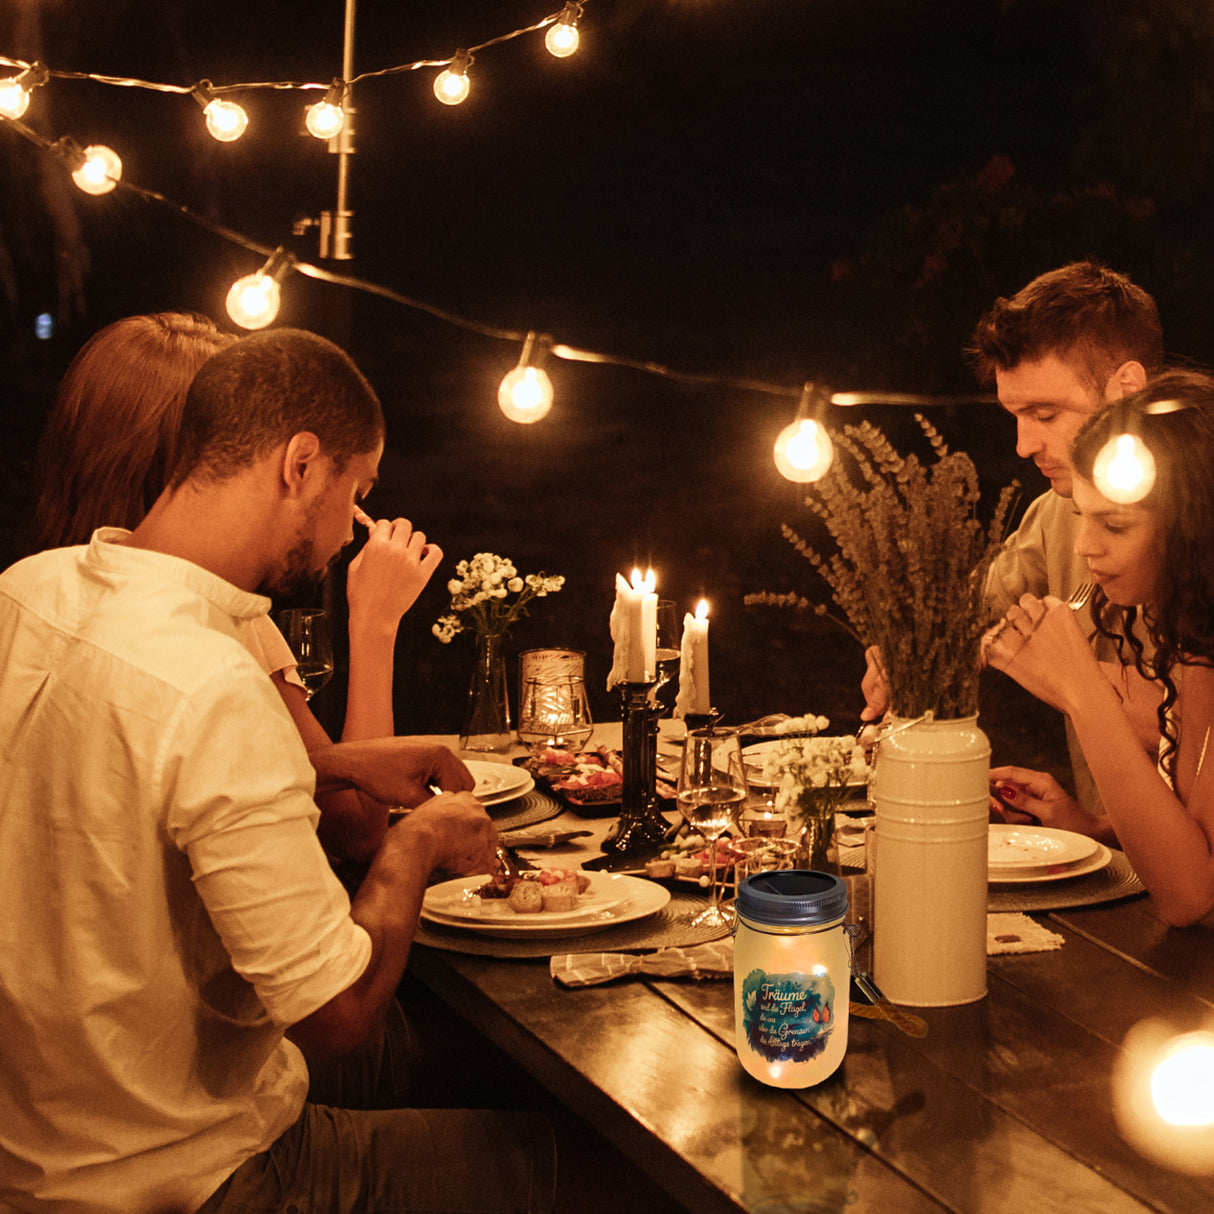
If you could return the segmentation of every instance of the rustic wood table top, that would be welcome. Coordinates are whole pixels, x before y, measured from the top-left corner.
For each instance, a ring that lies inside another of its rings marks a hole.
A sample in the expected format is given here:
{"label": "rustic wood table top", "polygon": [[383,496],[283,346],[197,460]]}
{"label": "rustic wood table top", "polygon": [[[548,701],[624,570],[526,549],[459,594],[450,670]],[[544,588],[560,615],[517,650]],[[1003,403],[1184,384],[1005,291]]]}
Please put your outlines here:
{"label": "rustic wood table top", "polygon": [[1180,1030],[1208,1026],[1214,1018],[1214,923],[1168,930],[1154,915],[1144,895],[1098,905],[1036,913],[1034,918],[1065,938],[1057,950],[989,957],[987,997],[966,1007],[915,1010],[929,1024],[926,1036],[915,1040],[884,1021],[851,1017],[847,1054],[838,1072],[816,1087],[793,1091],[769,1088],[744,1073],[735,1055],[732,982],[635,977],[604,985],[567,990],[553,982],[547,959],[504,959],[416,945],[409,970],[626,1154],[688,1210],[791,1214],[808,1211],[991,1212],[1163,1211],[1196,1214],[1214,1209],[1214,1176],[1193,1176],[1150,1162],[1122,1138],[1114,1113],[1113,1077],[1127,1031],[1147,1016],[1165,1017]]}

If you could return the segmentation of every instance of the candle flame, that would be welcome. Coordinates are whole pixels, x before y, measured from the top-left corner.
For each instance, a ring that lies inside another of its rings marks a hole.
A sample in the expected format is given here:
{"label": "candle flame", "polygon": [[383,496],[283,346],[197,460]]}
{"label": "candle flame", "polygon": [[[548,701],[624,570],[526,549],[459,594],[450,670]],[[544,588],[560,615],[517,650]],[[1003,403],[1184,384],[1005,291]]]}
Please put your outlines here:
{"label": "candle flame", "polygon": [[709,605],[706,599],[700,599],[697,605],[694,618],[702,620],[707,618]]}
{"label": "candle flame", "polygon": [[644,589],[642,576],[639,568],[634,568],[631,574],[630,581],[631,587],[634,591],[638,591]]}
{"label": "candle flame", "polygon": [[643,589],[648,593],[653,593],[656,586],[656,577],[654,572],[651,567],[646,573],[643,580]]}

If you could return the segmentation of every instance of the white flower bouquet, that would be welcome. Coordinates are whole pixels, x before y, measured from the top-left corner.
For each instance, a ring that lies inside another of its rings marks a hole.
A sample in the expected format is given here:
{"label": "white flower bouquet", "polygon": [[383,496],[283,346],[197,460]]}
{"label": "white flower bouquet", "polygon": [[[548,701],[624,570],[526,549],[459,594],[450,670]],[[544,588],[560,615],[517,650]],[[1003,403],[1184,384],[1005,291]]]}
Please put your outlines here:
{"label": "white flower bouquet", "polygon": [[527,613],[528,604],[534,598],[558,592],[564,584],[564,576],[546,576],[542,573],[520,576],[511,560],[492,553],[478,553],[469,560],[461,560],[456,567],[456,577],[447,582],[451,600],[448,610],[432,627],[433,634],[443,643],[449,643],[456,634],[470,628],[482,636],[501,636],[519,618]]}
{"label": "white flower bouquet", "polygon": [[[782,739],[767,749],[761,778],[763,783],[776,789],[774,805],[783,815],[791,828],[798,831],[809,823],[831,819],[856,784],[863,784],[868,774],[863,747],[850,737],[824,737],[812,736]],[[819,717],[819,731],[828,725],[827,719]]]}

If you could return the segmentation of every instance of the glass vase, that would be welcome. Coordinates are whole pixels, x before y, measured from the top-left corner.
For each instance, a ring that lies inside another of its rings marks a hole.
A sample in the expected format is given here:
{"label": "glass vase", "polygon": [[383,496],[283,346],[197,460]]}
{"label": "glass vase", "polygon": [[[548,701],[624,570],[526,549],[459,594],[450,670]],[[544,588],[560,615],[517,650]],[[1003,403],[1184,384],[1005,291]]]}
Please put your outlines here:
{"label": "glass vase", "polygon": [[460,747],[465,751],[502,752],[508,749],[512,740],[505,660],[503,650],[504,634],[477,634],[475,661],[470,683],[464,724],[460,736]]}
{"label": "glass vase", "polygon": [[838,875],[838,858],[834,843],[835,821],[835,806],[832,802],[824,807],[814,804],[805,807],[803,822],[799,835],[799,846],[798,865],[806,869]]}

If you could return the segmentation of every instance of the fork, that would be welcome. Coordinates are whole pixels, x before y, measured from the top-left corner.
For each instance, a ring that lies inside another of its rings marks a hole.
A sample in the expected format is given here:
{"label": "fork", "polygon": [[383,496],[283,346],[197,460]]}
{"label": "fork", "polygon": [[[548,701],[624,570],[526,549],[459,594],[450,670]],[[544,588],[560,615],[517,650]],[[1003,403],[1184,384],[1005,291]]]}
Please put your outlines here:
{"label": "fork", "polygon": [[1073,611],[1078,611],[1087,604],[1095,588],[1095,583],[1089,580],[1076,588],[1066,601],[1065,605]]}

